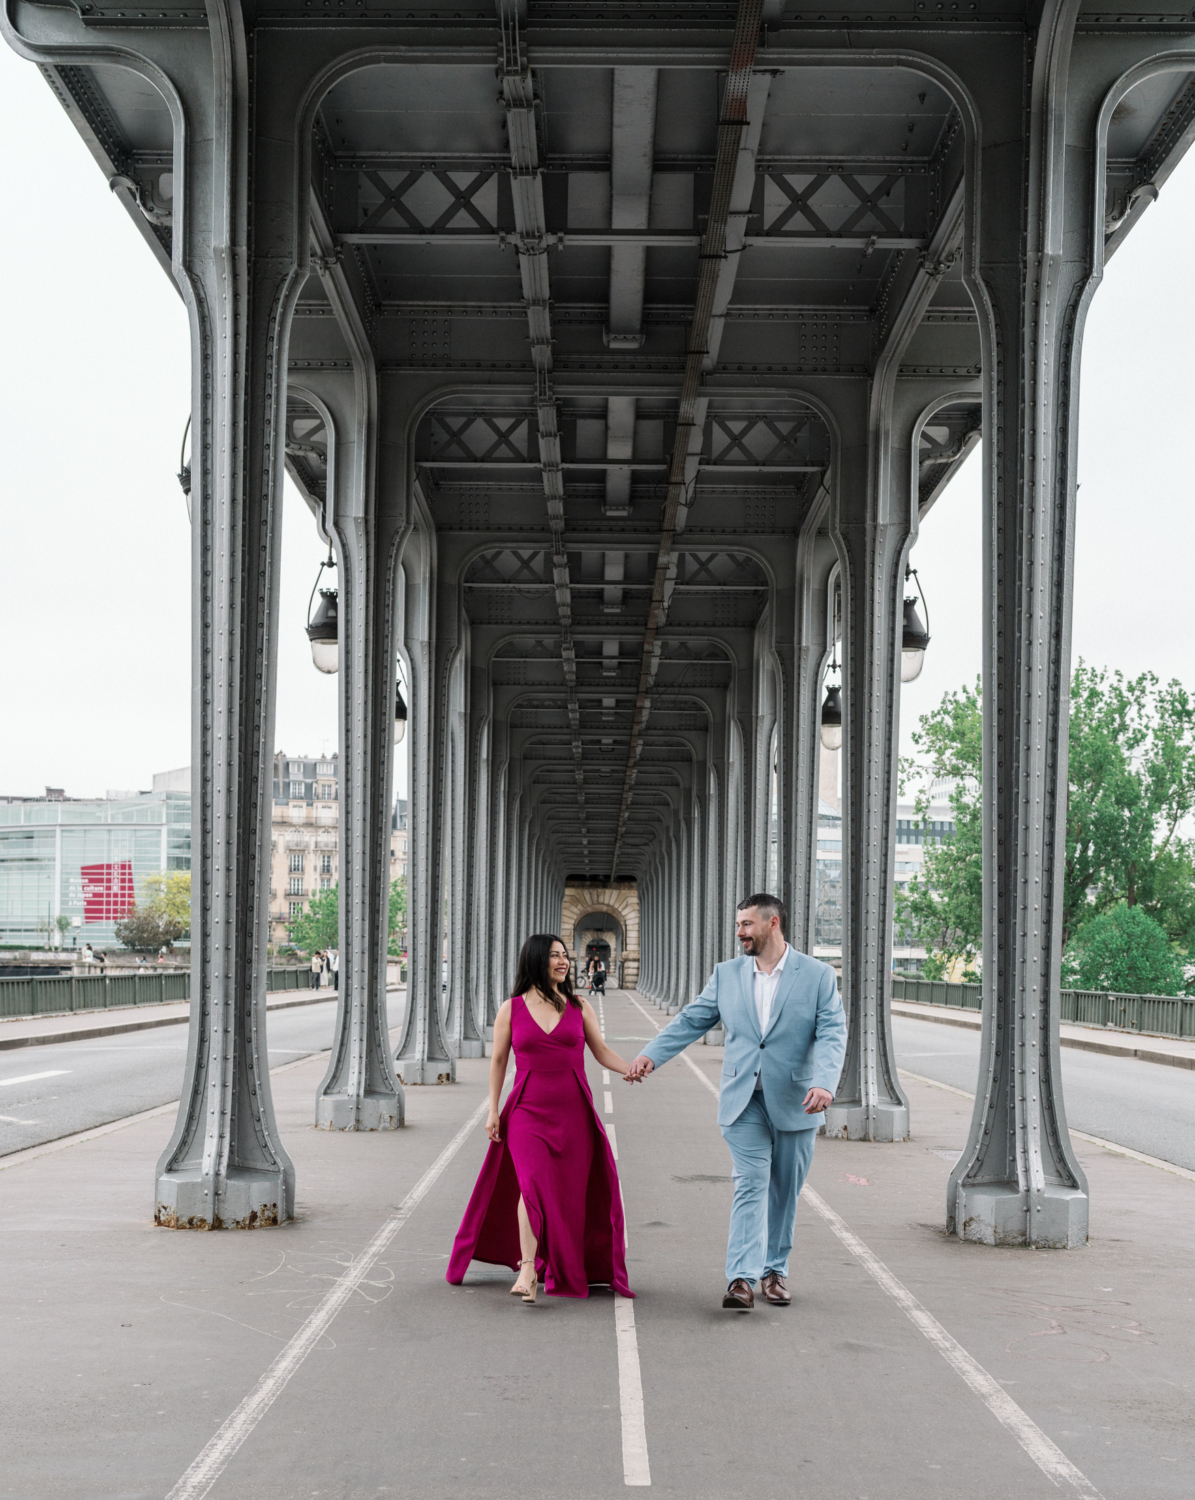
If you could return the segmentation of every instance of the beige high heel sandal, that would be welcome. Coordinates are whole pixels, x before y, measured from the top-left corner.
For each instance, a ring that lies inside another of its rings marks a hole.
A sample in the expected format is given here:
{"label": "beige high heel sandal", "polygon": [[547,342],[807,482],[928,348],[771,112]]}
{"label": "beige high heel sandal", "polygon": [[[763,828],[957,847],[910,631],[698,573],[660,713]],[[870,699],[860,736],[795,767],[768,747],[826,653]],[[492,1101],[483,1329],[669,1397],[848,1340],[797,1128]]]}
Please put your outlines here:
{"label": "beige high heel sandal", "polygon": [[519,1295],[525,1303],[535,1304],[538,1282],[534,1269],[536,1261],[532,1258],[519,1261],[520,1268],[531,1266],[533,1270],[533,1279],[529,1289],[520,1285],[518,1279],[510,1291],[510,1295]]}

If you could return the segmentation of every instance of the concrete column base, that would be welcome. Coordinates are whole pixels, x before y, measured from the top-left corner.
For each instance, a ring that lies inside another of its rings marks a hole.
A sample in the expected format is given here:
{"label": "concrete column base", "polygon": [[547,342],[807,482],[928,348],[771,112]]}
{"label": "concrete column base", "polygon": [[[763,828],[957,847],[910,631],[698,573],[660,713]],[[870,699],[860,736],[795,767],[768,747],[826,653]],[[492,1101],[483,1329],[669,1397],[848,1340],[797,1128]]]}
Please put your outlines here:
{"label": "concrete column base", "polygon": [[724,1045],[725,1037],[725,1032],[723,1028],[719,1027],[715,1027],[705,1033],[703,1040],[706,1045],[716,1046],[720,1046]]}
{"label": "concrete column base", "polygon": [[401,1057],[394,1060],[399,1082],[406,1087],[456,1082],[456,1072],[455,1059],[432,1059],[421,1061]]}
{"label": "concrete column base", "polygon": [[1010,1183],[961,1184],[957,1187],[950,1227],[960,1237],[968,1241],[992,1245],[1032,1245],[1038,1248],[1080,1248],[1087,1244],[1089,1199],[1084,1191],[1049,1185],[1040,1196],[1033,1197]]}
{"label": "concrete column base", "polygon": [[358,1098],[344,1093],[319,1095],[316,1110],[316,1128],[343,1131],[378,1131],[400,1129],[404,1123],[404,1107],[401,1095],[368,1093]]}
{"label": "concrete column base", "polygon": [[463,1039],[459,1044],[459,1056],[465,1058],[480,1058],[486,1055],[484,1042],[477,1039]]}
{"label": "concrete column base", "polygon": [[164,1173],[157,1179],[155,1223],[162,1227],[199,1230],[224,1229],[247,1229],[274,1226],[293,1218],[293,1185],[281,1170],[236,1168],[229,1172],[217,1206],[214,1202],[215,1185],[197,1168]]}
{"label": "concrete column base", "polygon": [[894,1142],[906,1140],[909,1134],[908,1107],[886,1103],[877,1104],[870,1110],[863,1104],[844,1103],[831,1105],[825,1112],[825,1135],[833,1137],[852,1140],[871,1140],[877,1142]]}

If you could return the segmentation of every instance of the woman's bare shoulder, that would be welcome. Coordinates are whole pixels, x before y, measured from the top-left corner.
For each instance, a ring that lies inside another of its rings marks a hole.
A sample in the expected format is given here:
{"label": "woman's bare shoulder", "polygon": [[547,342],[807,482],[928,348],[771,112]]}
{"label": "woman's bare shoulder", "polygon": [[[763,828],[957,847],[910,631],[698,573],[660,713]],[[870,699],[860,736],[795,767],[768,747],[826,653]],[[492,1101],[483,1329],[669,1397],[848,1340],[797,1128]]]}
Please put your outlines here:
{"label": "woman's bare shoulder", "polygon": [[507,998],[500,1006],[495,1016],[495,1022],[501,1019],[509,1019],[513,1008],[513,998]]}

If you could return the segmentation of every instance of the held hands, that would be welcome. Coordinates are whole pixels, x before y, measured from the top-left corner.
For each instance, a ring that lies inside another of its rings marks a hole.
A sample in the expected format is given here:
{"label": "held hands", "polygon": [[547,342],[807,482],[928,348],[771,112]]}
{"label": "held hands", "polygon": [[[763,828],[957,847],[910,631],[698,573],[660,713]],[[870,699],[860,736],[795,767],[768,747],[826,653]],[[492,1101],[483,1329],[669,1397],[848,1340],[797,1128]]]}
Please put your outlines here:
{"label": "held hands", "polygon": [[624,1076],[624,1081],[632,1084],[641,1081],[654,1070],[654,1064],[651,1059],[642,1054],[631,1062]]}
{"label": "held hands", "polygon": [[824,1111],[833,1101],[833,1095],[825,1089],[814,1087],[808,1091],[803,1102],[803,1108],[805,1113],[810,1115]]}
{"label": "held hands", "polygon": [[499,1114],[497,1110],[491,1109],[488,1113],[485,1127],[487,1135],[491,1141],[496,1143],[501,1141],[500,1131]]}

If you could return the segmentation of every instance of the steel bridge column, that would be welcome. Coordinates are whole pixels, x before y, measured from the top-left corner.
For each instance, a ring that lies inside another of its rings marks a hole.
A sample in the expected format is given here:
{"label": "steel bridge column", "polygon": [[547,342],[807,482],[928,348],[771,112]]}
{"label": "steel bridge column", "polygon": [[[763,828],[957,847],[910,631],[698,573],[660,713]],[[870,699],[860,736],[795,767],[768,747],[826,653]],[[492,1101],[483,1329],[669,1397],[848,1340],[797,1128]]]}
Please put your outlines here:
{"label": "steel bridge column", "polygon": [[340,958],[338,1010],[328,1069],[316,1096],[316,1123],[319,1128],[347,1130],[395,1129],[404,1123],[404,1097],[391,1061],[387,1009],[387,955],[389,926],[391,789],[395,678],[395,581],[389,565],[401,533],[401,520],[378,517],[375,501],[375,401],[371,373],[360,367],[353,377],[316,377],[308,383],[317,396],[323,396],[335,428],[329,516],[338,551],[340,644],[339,721],[341,756]]}
{"label": "steel bridge column", "polygon": [[408,724],[410,747],[408,905],[409,937],[408,1000],[402,1036],[395,1055],[400,1079],[407,1086],[455,1081],[455,1063],[447,1036],[442,999],[442,950],[445,870],[444,843],[445,730],[434,630],[435,609],[433,563],[420,527],[412,533],[403,554],[405,639],[411,694]]}
{"label": "steel bridge column", "polygon": [[798,646],[793,698],[788,721],[791,726],[792,751],[789,757],[793,786],[790,826],[791,855],[787,902],[793,929],[792,944],[802,952],[813,952],[816,909],[816,852],[820,775],[820,714],[824,669],[833,628],[831,579],[838,558],[832,540],[817,528],[826,519],[823,505],[804,527],[798,546]]}
{"label": "steel bridge column", "polygon": [[872,399],[861,382],[854,389],[854,410],[844,414],[838,483],[832,499],[832,532],[841,562],[844,625],[843,996],[849,1027],[847,1055],[835,1103],[826,1113],[826,1134],[881,1141],[904,1140],[908,1135],[908,1104],[898,1079],[891,1033],[889,979],[891,943],[899,675],[904,562],[912,526],[908,503],[912,464],[908,421],[895,433],[890,404]]}
{"label": "steel bridge column", "polygon": [[270,818],[276,673],[277,589],[287,350],[293,307],[306,270],[305,207],[294,200],[299,171],[290,114],[295,102],[284,82],[274,77],[252,111],[240,107],[250,85],[245,39],[237,21],[213,10],[210,35],[166,43],[178,62],[170,71],[189,123],[175,180],[180,183],[178,266],[193,333],[192,744],[192,998],[188,1053],[177,1122],[156,1170],[155,1222],[178,1228],[256,1227],[291,1219],[295,1170],[280,1141],[273,1112],[266,1049],[266,1001]]}
{"label": "steel bridge column", "polygon": [[1070,47],[1075,15],[1069,6],[1045,6],[1027,96],[1019,77],[976,79],[986,138],[1003,143],[984,151],[979,182],[979,242],[965,245],[965,270],[984,334],[985,460],[984,817],[984,1001],[981,1064],[969,1139],[948,1187],[948,1229],[962,1237],[987,1243],[1066,1248],[1087,1243],[1088,1185],[1073,1152],[1063,1106],[1059,1048],[1061,924],[1067,797],[1067,741],[1073,563],[1078,354],[1087,295],[1099,260],[1093,233],[1102,233],[1102,201],[1092,202],[1091,147],[1104,86],[1073,76]]}

